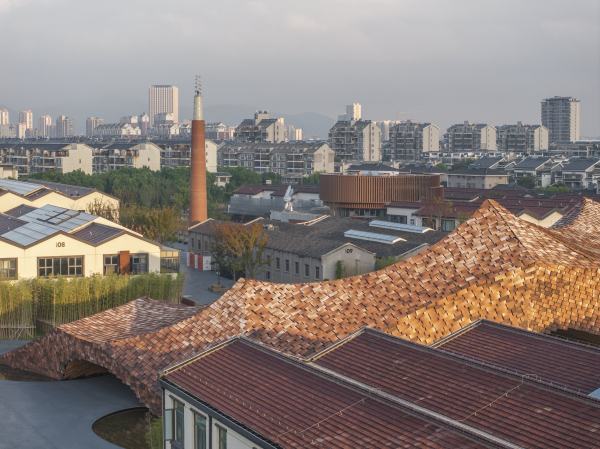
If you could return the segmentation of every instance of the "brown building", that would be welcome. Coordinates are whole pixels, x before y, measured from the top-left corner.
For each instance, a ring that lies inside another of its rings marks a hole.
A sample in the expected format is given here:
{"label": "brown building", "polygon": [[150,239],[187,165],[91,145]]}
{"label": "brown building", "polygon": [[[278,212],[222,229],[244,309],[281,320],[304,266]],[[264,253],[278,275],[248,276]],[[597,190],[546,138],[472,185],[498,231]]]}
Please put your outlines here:
{"label": "brown building", "polygon": [[330,206],[332,215],[344,217],[357,217],[374,218],[385,213],[385,205],[391,201],[418,201],[438,197],[443,198],[443,188],[440,184],[440,174],[419,175],[415,174],[377,175],[364,175],[360,174],[354,175],[326,174],[320,174],[320,197],[326,206]]}

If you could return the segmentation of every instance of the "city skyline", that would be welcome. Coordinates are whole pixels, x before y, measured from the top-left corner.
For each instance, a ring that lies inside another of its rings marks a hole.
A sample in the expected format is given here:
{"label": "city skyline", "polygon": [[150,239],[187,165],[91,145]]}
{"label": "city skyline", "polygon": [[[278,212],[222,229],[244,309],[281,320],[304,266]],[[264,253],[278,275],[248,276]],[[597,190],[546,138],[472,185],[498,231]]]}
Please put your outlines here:
{"label": "city skyline", "polygon": [[[202,4],[181,2],[183,7],[165,14],[150,5],[142,11],[143,22],[101,20],[111,7],[102,10],[94,24],[77,19],[89,15],[88,6],[64,0],[60,9],[52,2],[20,1],[0,2],[0,36],[6,40],[17,31],[16,25],[25,20],[32,26],[23,43],[33,54],[18,66],[7,65],[0,88],[0,107],[18,111],[65,107],[48,114],[74,117],[78,133],[83,132],[86,117],[96,116],[115,123],[120,116],[148,112],[147,87],[156,84],[171,84],[181,89],[180,121],[191,118],[192,75],[202,71],[208,121],[211,106],[237,105],[289,114],[313,112],[335,119],[343,106],[355,102],[363,104],[363,117],[373,120],[395,120],[399,111],[420,111],[402,115],[403,119],[434,123],[443,129],[466,120],[500,125],[519,121],[540,124],[540,100],[555,96],[571,96],[581,100],[581,136],[600,136],[600,101],[597,21],[600,5],[595,1],[562,2],[540,1],[491,3],[481,8],[478,2],[466,1],[451,4],[377,1],[368,3],[325,1],[286,5],[268,1],[228,1],[207,8]],[[60,54],[38,54],[36,40],[50,25],[70,24],[56,36],[57,42],[77,55],[79,65],[94,67],[83,76],[64,76],[63,68],[73,62]],[[248,50],[247,38],[270,43],[278,56],[271,64]],[[155,27],[172,36],[169,42],[151,38],[148,45],[137,45],[138,37],[146,27]],[[119,45],[131,46],[131,56],[119,62],[118,76],[112,69],[115,54],[107,50],[113,40]],[[108,36],[84,50],[76,36],[90,33]],[[114,118],[106,115],[102,108],[122,103]],[[225,33],[218,18],[226,17],[229,31]],[[120,5],[124,18],[133,5]],[[37,76],[39,64],[44,64],[44,79]],[[7,60],[18,49],[6,48]],[[86,113],[73,112],[77,105]]]}

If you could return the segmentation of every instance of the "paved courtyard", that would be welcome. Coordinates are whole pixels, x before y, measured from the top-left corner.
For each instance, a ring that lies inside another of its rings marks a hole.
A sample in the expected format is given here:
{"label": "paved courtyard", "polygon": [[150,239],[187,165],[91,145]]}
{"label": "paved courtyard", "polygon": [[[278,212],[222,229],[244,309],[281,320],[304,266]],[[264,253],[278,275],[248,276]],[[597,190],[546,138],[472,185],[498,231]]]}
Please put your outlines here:
{"label": "paved courtyard", "polygon": [[[92,424],[98,419],[107,414],[124,409],[141,406],[132,391],[114,376],[108,375],[89,379],[69,381],[39,382],[25,382],[0,380],[0,449],[114,449],[118,447],[103,440],[92,431]],[[25,341],[14,341],[0,340],[0,353],[5,353],[25,343]]]}
{"label": "paved courtyard", "polygon": [[[221,297],[224,293],[216,293],[208,291],[208,287],[213,284],[217,284],[218,277],[214,271],[203,271],[187,267],[187,252],[182,251],[181,255],[180,270],[187,272],[186,281],[186,285],[184,291],[184,295],[198,304],[204,304],[215,301]],[[229,288],[235,283],[231,280],[221,277],[221,284]]]}

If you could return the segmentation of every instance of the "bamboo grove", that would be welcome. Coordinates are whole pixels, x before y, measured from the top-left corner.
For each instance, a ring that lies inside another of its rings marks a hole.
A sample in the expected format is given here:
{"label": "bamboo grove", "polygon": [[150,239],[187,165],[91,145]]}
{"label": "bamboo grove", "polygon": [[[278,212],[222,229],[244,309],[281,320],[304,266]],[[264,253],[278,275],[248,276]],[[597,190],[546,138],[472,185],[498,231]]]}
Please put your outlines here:
{"label": "bamboo grove", "polygon": [[45,332],[57,326],[83,318],[127,303],[142,296],[174,303],[178,303],[183,293],[185,273],[178,273],[176,277],[169,274],[148,273],[132,276],[121,276],[113,275],[105,277],[98,275],[81,278],[68,279],[59,277],[58,279],[25,279],[17,281],[0,281],[0,339],[32,339],[40,332]]}

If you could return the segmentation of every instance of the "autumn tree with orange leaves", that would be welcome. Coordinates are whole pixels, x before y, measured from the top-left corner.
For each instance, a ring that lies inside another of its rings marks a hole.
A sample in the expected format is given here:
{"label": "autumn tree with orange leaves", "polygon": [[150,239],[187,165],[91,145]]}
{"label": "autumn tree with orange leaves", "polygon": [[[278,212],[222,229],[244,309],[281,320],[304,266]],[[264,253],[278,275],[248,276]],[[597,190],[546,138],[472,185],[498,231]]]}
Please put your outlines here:
{"label": "autumn tree with orange leaves", "polygon": [[263,226],[257,223],[243,225],[238,223],[215,221],[211,224],[213,237],[210,246],[211,254],[214,261],[219,267],[219,271],[226,269],[231,269],[235,278],[235,271],[243,271],[248,278],[255,278],[263,267],[271,264],[271,258],[264,255],[269,239],[268,235],[264,231]]}

